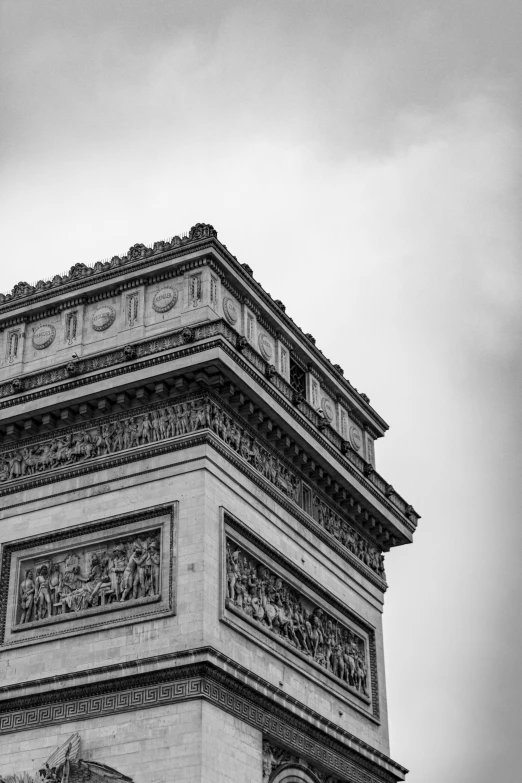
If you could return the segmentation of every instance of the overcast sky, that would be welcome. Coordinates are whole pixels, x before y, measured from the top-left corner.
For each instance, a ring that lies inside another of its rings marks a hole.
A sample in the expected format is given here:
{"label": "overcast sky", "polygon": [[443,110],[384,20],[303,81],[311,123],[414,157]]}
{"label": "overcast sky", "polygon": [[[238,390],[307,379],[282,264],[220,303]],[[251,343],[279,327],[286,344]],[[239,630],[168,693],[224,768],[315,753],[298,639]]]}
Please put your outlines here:
{"label": "overcast sky", "polygon": [[509,783],[520,780],[521,622],[521,357],[520,112],[522,8],[520,2],[481,0],[372,0],[247,2],[156,0],[2,0],[1,34],[0,207],[3,247],[0,290],[126,251],[131,244],[169,237],[200,221],[214,224],[221,239],[316,341],[392,426],[376,449],[378,469],[423,515],[413,544],[388,554],[385,635],[392,757],[411,769],[408,783]]}

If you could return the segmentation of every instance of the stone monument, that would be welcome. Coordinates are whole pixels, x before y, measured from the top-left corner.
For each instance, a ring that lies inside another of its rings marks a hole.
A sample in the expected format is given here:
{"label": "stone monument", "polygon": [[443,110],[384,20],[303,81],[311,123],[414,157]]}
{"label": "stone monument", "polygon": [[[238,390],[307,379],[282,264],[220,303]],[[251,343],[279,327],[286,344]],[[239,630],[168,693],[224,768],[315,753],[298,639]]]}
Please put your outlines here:
{"label": "stone monument", "polygon": [[0,299],[0,778],[11,782],[113,780],[160,783],[396,783],[407,771],[390,758],[381,616],[386,585],[384,552],[412,541],[419,516],[376,469],[374,443],[388,428],[383,418],[288,315],[284,304],[264,291],[248,265],[239,263],[208,224],[196,224],[188,234],[152,245],[135,244],[126,255],[89,266],[76,262],[68,274],[32,284],[21,282]]}

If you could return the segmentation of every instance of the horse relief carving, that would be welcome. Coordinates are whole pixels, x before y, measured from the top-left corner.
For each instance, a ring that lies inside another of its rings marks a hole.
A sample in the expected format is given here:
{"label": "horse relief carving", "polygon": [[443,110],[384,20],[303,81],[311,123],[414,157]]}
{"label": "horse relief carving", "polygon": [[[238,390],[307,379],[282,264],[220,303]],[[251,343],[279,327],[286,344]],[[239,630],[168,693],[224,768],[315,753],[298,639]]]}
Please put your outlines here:
{"label": "horse relief carving", "polygon": [[279,576],[238,547],[231,540],[227,540],[226,549],[227,594],[226,606],[245,615],[314,661],[350,687],[369,698],[369,682],[365,640],[352,630],[342,625],[338,621],[312,602]]}

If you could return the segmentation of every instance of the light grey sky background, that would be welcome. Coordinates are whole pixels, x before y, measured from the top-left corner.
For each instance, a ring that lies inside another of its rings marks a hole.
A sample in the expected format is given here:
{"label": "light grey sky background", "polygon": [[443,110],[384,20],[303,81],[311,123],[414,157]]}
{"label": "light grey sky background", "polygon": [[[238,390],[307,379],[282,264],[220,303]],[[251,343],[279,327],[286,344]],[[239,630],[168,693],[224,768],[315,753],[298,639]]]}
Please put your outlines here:
{"label": "light grey sky background", "polygon": [[392,426],[385,439],[377,444],[378,470],[423,514],[414,545],[395,550],[388,556],[385,631],[392,757],[411,769],[409,783],[480,783],[520,781],[521,611],[521,374],[522,289],[520,216],[521,62],[522,6],[517,2],[482,0],[373,0],[248,2],[132,0],[1,0],[0,30],[0,204],[2,247],[0,290],[66,270],[76,261],[91,262],[182,231],[199,221],[213,223],[220,237],[274,297],[284,301],[291,316],[345,372]]}

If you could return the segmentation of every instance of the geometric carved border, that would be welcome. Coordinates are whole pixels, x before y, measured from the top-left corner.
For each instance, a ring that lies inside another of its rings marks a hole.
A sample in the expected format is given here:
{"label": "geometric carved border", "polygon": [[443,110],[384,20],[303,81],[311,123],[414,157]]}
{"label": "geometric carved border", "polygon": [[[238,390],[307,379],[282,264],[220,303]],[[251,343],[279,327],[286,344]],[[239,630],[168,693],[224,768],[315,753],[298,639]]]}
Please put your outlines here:
{"label": "geometric carved border", "polygon": [[[37,704],[26,709],[15,709],[0,714],[0,735],[74,721],[79,721],[202,698],[259,729],[264,735],[280,742],[288,748],[336,773],[340,777],[355,783],[395,783],[406,770],[385,757],[398,771],[397,775],[360,755],[354,750],[298,717],[248,686],[209,663],[202,663],[155,673],[143,678],[134,677],[122,678],[119,685],[113,681],[106,684],[107,692],[98,684],[96,693],[83,696],[81,692],[90,686],[75,689],[75,699],[62,692],[59,703]],[[135,683],[138,679],[163,680],[144,684]]]}

